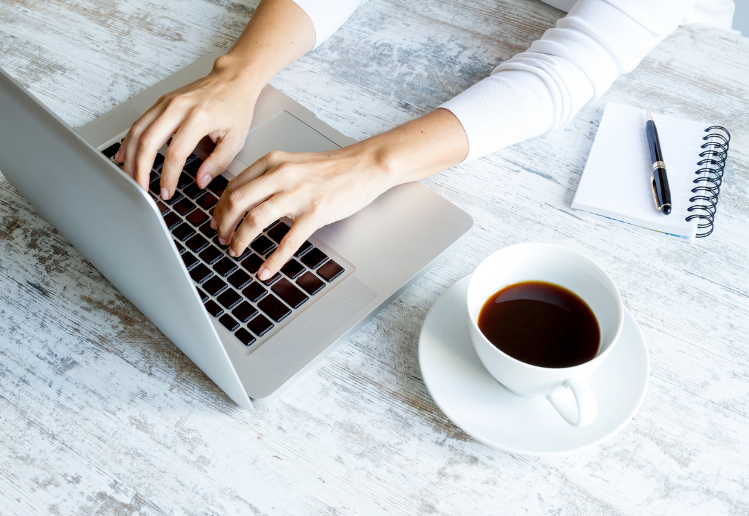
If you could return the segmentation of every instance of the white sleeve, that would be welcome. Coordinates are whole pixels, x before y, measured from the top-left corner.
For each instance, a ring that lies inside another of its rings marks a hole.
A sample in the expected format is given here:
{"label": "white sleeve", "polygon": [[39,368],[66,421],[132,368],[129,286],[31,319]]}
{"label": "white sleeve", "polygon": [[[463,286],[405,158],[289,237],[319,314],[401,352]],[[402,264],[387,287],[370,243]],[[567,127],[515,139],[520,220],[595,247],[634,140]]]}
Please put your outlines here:
{"label": "white sleeve", "polygon": [[452,112],[462,124],[469,140],[469,151],[466,161],[475,159],[517,142],[558,129],[568,123],[587,102],[602,95],[620,74],[633,70],[650,51],[678,26],[695,0],[579,0],[567,16],[561,19],[527,50],[502,63],[494,69],[491,75],[440,106]]}
{"label": "white sleeve", "polygon": [[355,12],[357,8],[364,4],[368,0],[292,0],[304,10],[311,20],[315,29],[316,38],[315,49],[326,40]]}

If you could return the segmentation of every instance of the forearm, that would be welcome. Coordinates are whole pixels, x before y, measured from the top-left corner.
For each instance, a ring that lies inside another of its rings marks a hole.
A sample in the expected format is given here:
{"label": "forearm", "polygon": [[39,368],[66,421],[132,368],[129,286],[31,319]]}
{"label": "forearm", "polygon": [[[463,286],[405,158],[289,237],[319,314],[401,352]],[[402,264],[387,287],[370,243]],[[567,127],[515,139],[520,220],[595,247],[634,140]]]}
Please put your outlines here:
{"label": "forearm", "polygon": [[468,153],[468,139],[460,122],[449,110],[437,109],[428,114],[351,146],[351,150],[371,161],[384,189],[425,178],[462,162]]}
{"label": "forearm", "polygon": [[311,20],[304,10],[291,0],[262,0],[246,27],[230,51],[216,61],[215,69],[230,71],[240,77],[254,89],[261,88],[275,75],[315,46],[315,30]]}

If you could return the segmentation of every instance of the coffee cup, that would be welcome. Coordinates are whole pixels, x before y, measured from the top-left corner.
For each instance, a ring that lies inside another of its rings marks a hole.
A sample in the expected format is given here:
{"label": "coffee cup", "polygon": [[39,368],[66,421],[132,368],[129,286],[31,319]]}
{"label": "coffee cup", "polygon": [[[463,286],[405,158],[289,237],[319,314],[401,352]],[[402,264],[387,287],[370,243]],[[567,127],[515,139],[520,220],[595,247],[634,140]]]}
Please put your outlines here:
{"label": "coffee cup", "polygon": [[[470,280],[467,291],[467,307],[470,335],[475,349],[482,363],[493,377],[511,392],[526,397],[545,397],[564,419],[573,426],[584,426],[596,420],[598,410],[595,395],[586,380],[607,358],[616,344],[623,326],[623,306],[619,292],[611,278],[595,263],[578,253],[557,245],[537,243],[525,243],[507,247],[490,255],[477,267]],[[529,281],[545,282],[563,287],[583,300],[593,313],[598,324],[600,339],[598,350],[589,361],[569,367],[543,367],[523,362],[505,353],[488,340],[479,327],[479,315],[485,302],[498,291],[508,286]]]}

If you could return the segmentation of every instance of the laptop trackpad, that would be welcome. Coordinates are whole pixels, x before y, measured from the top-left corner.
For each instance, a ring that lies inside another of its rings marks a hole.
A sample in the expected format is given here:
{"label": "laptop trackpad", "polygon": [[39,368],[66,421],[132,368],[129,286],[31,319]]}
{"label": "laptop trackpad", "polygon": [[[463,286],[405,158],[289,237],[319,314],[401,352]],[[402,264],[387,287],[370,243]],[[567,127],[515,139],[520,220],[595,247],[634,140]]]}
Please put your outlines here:
{"label": "laptop trackpad", "polygon": [[270,151],[277,150],[288,152],[319,152],[335,150],[341,148],[339,146],[303,122],[286,111],[281,111],[249,132],[244,148],[239,152],[236,158],[247,166],[252,164]]}

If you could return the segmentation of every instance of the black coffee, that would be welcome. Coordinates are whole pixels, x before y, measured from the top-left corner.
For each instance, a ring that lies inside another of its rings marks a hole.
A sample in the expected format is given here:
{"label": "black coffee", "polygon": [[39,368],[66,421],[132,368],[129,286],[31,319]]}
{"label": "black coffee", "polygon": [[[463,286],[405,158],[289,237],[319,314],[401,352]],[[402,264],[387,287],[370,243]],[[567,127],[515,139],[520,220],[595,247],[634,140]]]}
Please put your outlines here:
{"label": "black coffee", "polygon": [[530,281],[510,285],[497,292],[486,301],[479,314],[478,326],[489,341],[506,354],[518,360],[532,365],[551,368],[571,367],[587,362],[596,356],[599,347],[600,330],[593,312],[583,300],[571,291],[551,283]]}

